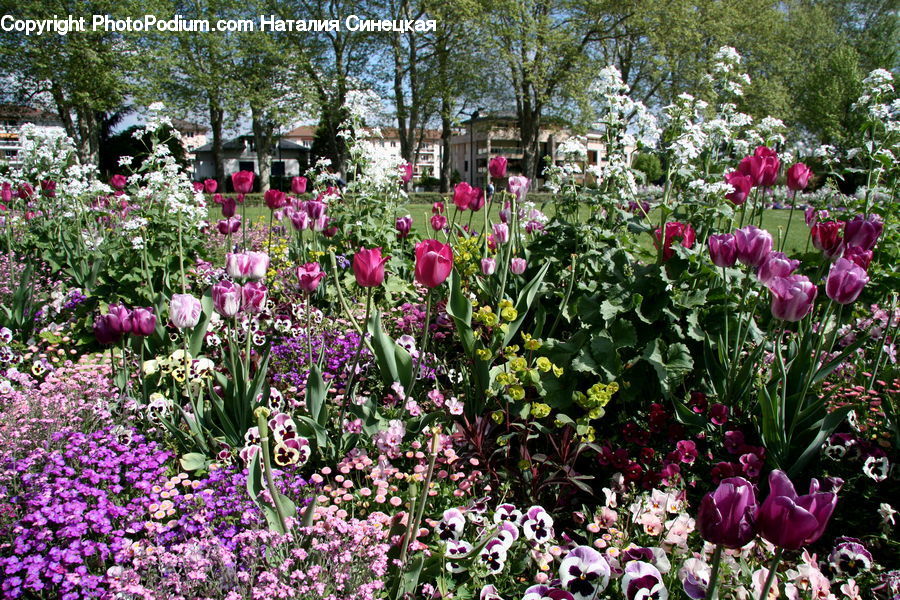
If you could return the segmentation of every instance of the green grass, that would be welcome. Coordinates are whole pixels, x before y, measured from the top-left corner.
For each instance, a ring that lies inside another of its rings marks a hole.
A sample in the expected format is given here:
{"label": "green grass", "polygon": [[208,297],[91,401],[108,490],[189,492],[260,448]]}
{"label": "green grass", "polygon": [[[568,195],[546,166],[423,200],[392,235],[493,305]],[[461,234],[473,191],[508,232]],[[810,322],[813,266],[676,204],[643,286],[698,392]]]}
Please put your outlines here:
{"label": "green grass", "polygon": [[[763,215],[762,225],[764,229],[768,230],[776,240],[776,248],[779,236],[786,236],[785,252],[789,255],[803,253],[807,246],[808,230],[805,223],[803,211],[796,210],[788,230],[789,210],[766,210]],[[398,212],[398,216],[409,214],[413,219],[413,234],[419,237],[428,237],[433,233],[430,223],[432,205],[423,203],[410,203]],[[254,222],[261,217],[268,219],[269,211],[265,206],[248,204],[246,208],[246,217]],[[493,204],[488,218],[493,222],[499,222],[499,204]],[[472,227],[477,230],[483,225],[483,210],[474,215]],[[210,209],[210,219],[214,222],[221,218],[220,207],[213,205]],[[652,241],[649,235],[644,235],[641,244],[648,250],[652,249]],[[467,212],[457,217],[462,224],[468,224],[471,213]],[[455,208],[451,202],[446,202],[448,219],[452,217]],[[552,217],[554,213],[554,205],[548,204],[546,211],[547,215]],[[579,213],[582,218],[586,218],[590,210],[584,206]],[[651,210],[650,217],[655,224],[658,219],[658,213]],[[393,223],[389,223],[388,226],[393,227]],[[238,207],[239,214],[242,207]]]}

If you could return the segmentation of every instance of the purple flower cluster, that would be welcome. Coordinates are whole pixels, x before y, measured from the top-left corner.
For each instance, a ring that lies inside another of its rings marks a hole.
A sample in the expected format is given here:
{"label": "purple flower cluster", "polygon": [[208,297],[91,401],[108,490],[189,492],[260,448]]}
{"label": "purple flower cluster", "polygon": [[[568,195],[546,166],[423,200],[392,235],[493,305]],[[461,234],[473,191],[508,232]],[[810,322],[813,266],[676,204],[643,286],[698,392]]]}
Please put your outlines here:
{"label": "purple flower cluster", "polygon": [[[305,330],[300,330],[297,335],[286,337],[272,346],[271,357],[270,374],[273,382],[280,387],[294,387],[304,390],[308,369],[308,348]],[[312,350],[314,358],[319,356],[324,346],[324,359],[323,370],[325,378],[339,378],[345,374],[347,365],[351,363],[360,341],[360,335],[353,330],[324,329],[321,333],[314,333],[312,340]],[[364,367],[371,355],[367,349],[363,348],[360,365]],[[343,381],[335,381],[339,386]]]}
{"label": "purple flower cluster", "polygon": [[89,434],[64,429],[53,435],[52,443],[63,443],[63,449],[48,451],[38,448],[19,460],[5,455],[0,462],[0,496],[7,498],[12,509],[0,515],[0,569],[3,574],[2,590],[5,597],[16,598],[50,592],[64,599],[102,597],[105,592],[105,572],[132,537],[141,534],[151,486],[161,478],[172,455],[138,434],[123,437],[109,428]]}

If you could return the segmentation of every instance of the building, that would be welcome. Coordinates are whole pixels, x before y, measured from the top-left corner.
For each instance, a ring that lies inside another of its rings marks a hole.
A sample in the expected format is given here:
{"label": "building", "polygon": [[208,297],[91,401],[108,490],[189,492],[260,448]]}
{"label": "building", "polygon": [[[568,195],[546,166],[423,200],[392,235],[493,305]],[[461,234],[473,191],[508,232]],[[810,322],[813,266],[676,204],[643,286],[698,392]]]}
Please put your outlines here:
{"label": "building", "polygon": [[[278,142],[272,153],[271,170],[271,184],[273,188],[285,189],[289,187],[289,178],[303,174],[309,168],[311,159],[310,147],[282,137]],[[253,136],[244,135],[225,142],[223,148],[224,171],[227,179],[237,171],[249,171],[259,174],[258,158]],[[215,178],[215,166],[213,155],[212,143],[208,143],[195,149],[193,153],[194,181],[201,181],[208,178]]]}
{"label": "building", "polygon": [[[481,187],[485,186],[488,162],[494,156],[505,156],[508,160],[507,171],[511,176],[523,172],[523,148],[519,135],[518,118],[512,113],[498,113],[483,115],[476,115],[463,123],[451,138],[450,145],[452,169],[458,173],[462,181]],[[558,146],[575,135],[561,122],[546,120],[538,136],[538,163],[540,171],[548,156],[553,156],[556,163],[561,162],[557,152]],[[587,147],[587,159],[581,168],[602,164],[605,153],[602,133],[592,129],[585,135]],[[538,177],[536,189],[543,184],[542,178]]]}
{"label": "building", "polygon": [[[413,175],[416,180],[426,177],[438,177],[440,171],[442,151],[440,131],[427,129],[423,132],[417,156],[413,163]],[[361,133],[360,138],[384,148],[400,157],[401,153],[400,137],[397,128],[389,127],[381,128],[366,128]],[[310,147],[315,137],[316,127],[305,125],[296,128],[285,134],[282,138]]]}
{"label": "building", "polygon": [[0,162],[5,162],[14,167],[20,166],[21,162],[19,155],[21,148],[21,139],[20,134],[22,126],[26,124],[32,124],[50,134],[63,135],[64,131],[62,123],[56,115],[39,109],[18,105],[5,104],[0,106]]}
{"label": "building", "polygon": [[207,134],[209,130],[207,127],[189,121],[178,119],[172,119],[172,125],[181,135],[182,144],[187,152],[192,152],[196,149],[204,145],[209,141]]}

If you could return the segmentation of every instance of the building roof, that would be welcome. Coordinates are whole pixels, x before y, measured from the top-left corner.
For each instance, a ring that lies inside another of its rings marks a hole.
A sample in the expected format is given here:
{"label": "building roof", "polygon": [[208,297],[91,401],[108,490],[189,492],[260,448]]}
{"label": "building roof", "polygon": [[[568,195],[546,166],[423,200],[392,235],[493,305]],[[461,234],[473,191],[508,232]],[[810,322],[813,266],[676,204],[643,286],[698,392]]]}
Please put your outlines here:
{"label": "building roof", "polygon": [[[230,151],[243,150],[246,141],[252,140],[252,136],[248,135],[243,135],[227,141],[223,143],[223,151]],[[307,147],[282,138],[277,143],[277,150],[299,150],[308,151]],[[208,152],[212,152],[212,144],[211,142],[195,149],[193,153]]]}
{"label": "building roof", "polygon": [[0,104],[0,119],[14,119],[22,121],[30,121],[34,120],[45,121],[51,121],[56,123],[60,123],[58,116],[53,113],[44,110],[23,105],[9,104]]}
{"label": "building roof", "polygon": [[209,128],[203,125],[180,119],[172,119],[171,121],[174,128],[182,133],[190,133],[203,134],[209,131]]}
{"label": "building roof", "polygon": [[286,138],[298,138],[302,139],[307,138],[311,139],[314,138],[317,127],[306,125],[301,125],[287,132],[283,137]]}
{"label": "building roof", "polygon": [[[378,128],[363,128],[361,137],[364,139],[369,139],[400,140],[398,128],[394,127],[380,127]],[[317,126],[304,125],[294,128],[282,137],[290,139],[311,139],[315,137]],[[424,132],[424,140],[435,141],[441,139],[441,131],[434,129],[426,129]],[[380,132],[380,136],[372,135],[376,130]]]}

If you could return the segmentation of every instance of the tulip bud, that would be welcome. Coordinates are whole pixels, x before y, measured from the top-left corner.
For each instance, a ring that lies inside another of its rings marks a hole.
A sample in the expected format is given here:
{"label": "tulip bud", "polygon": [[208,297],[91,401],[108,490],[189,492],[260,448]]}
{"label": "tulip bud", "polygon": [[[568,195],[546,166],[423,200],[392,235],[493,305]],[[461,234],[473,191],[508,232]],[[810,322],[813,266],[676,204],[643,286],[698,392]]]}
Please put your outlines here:
{"label": "tulip bud", "polygon": [[772,295],[771,313],[776,318],[793,322],[799,321],[811,312],[817,293],[817,287],[806,277],[802,275],[793,275],[786,277],[776,278],[769,281],[767,285]]}
{"label": "tulip bud", "polygon": [[804,190],[807,186],[812,175],[812,172],[806,164],[802,163],[796,163],[788,169],[786,176],[787,180],[787,187],[791,190],[796,192]]}
{"label": "tulip bud", "polygon": [[321,269],[319,263],[307,263],[301,266],[297,267],[296,272],[299,282],[300,288],[307,293],[311,293],[315,291],[326,274]]}
{"label": "tulip bud", "polygon": [[517,257],[511,259],[509,268],[512,273],[517,275],[521,275],[526,270],[527,264],[526,259]]}
{"label": "tulip bud", "polygon": [[467,209],[469,205],[473,188],[466,182],[461,182],[456,185],[454,189],[453,202],[459,210],[463,211]]}
{"label": "tulip bud", "polygon": [[307,188],[307,178],[301,176],[297,176],[292,178],[291,183],[291,192],[295,195],[300,195],[305,193]]}
{"label": "tulip bud", "polygon": [[172,324],[179,329],[191,329],[197,325],[202,311],[200,300],[188,294],[174,294],[170,300],[169,309],[169,319]]}
{"label": "tulip bud", "polygon": [[132,334],[144,337],[152,335],[155,330],[157,320],[152,308],[147,308],[139,307],[132,310]]}
{"label": "tulip bud", "polygon": [[384,266],[386,262],[390,257],[386,256],[382,257],[381,248],[376,248],[372,249],[361,249],[354,255],[353,264],[354,273],[358,284],[362,287],[375,287],[379,286],[383,283],[385,276],[385,270]]}
{"label": "tulip bud", "polygon": [[498,224],[494,224],[493,227],[494,236],[497,243],[504,244],[508,243],[510,234],[509,233],[509,226],[505,223],[500,223]]}
{"label": "tulip bud", "polygon": [[213,194],[217,191],[218,183],[215,179],[208,178],[204,180],[203,184],[204,186],[204,191],[208,194]]}
{"label": "tulip bud", "polygon": [[495,273],[496,269],[496,260],[487,256],[486,258],[481,259],[481,270],[484,275],[489,276]]}
{"label": "tulip bud", "polygon": [[735,237],[731,234],[720,234],[718,235],[711,235],[708,239],[708,245],[711,259],[714,264],[719,267],[731,267],[735,264],[736,258],[736,244]]}
{"label": "tulip bud", "polygon": [[256,281],[250,281],[241,287],[242,302],[244,311],[251,314],[259,313],[264,309],[267,297],[267,288],[262,282]]}
{"label": "tulip bud", "polygon": [[225,218],[230,218],[235,216],[236,208],[236,200],[232,197],[225,197],[222,202],[222,213]]}
{"label": "tulip bud", "polygon": [[839,304],[846,305],[855,301],[859,296],[863,288],[869,280],[867,272],[860,266],[845,258],[839,258],[831,267],[826,283],[826,293],[828,297]]}
{"label": "tulip bud", "polygon": [[709,493],[702,499],[696,521],[697,528],[705,541],[732,549],[741,548],[755,537],[754,523],[757,510],[757,502],[752,484],[740,476],[723,480],[715,491]]}
{"label": "tulip bud", "polygon": [[883,230],[883,223],[878,215],[870,214],[864,219],[860,214],[845,224],[844,231],[844,243],[848,246],[856,246],[866,250],[871,250],[875,245]]}
{"label": "tulip bud", "polygon": [[506,177],[507,173],[507,158],[502,156],[497,156],[492,158],[489,162],[488,168],[490,176],[495,179],[500,179]]}
{"label": "tulip bud", "polygon": [[413,165],[409,162],[402,164],[399,168],[400,176],[402,184],[405,185],[409,183],[412,179],[413,175]]}
{"label": "tulip bud", "polygon": [[242,289],[240,285],[230,281],[220,281],[213,286],[211,292],[214,308],[222,316],[228,318],[234,317],[240,311],[242,300]]}
{"label": "tulip bud", "polygon": [[772,248],[773,242],[771,235],[766,231],[751,225],[734,231],[737,260],[746,265],[754,267],[759,267],[768,255]]}
{"label": "tulip bud", "polygon": [[264,193],[264,202],[269,209],[274,211],[284,207],[287,203],[286,194],[280,190],[270,189]]}
{"label": "tulip bud", "polygon": [[445,215],[440,214],[436,214],[431,217],[430,222],[431,226],[434,231],[440,231],[444,229],[447,225],[448,221]]}
{"label": "tulip bud", "polygon": [[450,246],[433,239],[426,239],[416,245],[415,280],[429,288],[437,287],[447,279],[453,267],[453,254]]}
{"label": "tulip bud", "polygon": [[410,234],[412,223],[412,219],[410,215],[405,215],[407,216],[397,218],[395,225],[398,235],[398,239],[405,239]]}

